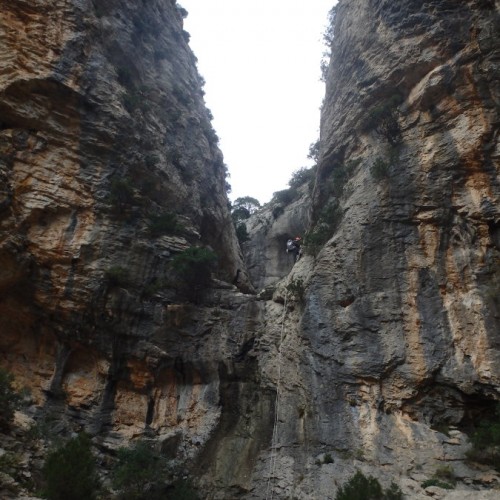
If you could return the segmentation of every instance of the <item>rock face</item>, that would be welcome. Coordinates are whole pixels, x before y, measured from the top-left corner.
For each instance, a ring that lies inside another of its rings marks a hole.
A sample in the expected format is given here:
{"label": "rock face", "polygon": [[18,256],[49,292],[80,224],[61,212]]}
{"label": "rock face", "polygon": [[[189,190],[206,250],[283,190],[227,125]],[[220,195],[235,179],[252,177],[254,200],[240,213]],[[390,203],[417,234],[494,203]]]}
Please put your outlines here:
{"label": "rock face", "polygon": [[[56,421],[61,434],[85,428],[104,451],[145,435],[154,440],[165,454],[190,470],[205,498],[334,498],[337,487],[358,469],[378,477],[385,488],[394,480],[409,498],[496,498],[500,482],[497,473],[464,462],[469,444],[467,434],[500,400],[499,298],[499,3],[491,0],[400,0],[341,0],[338,5],[321,127],[320,155],[314,189],[279,212],[271,205],[248,221],[252,241],[245,245],[245,259],[255,288],[268,290],[258,296],[242,293],[251,290],[227,209],[224,166],[202,97],[201,82],[182,27],[182,10],[169,0],[121,3],[0,1],[2,9],[0,70],[0,225],[0,325],[1,365],[14,373],[18,385],[30,386],[32,407],[27,411],[38,421]],[[193,245],[212,247],[220,258],[210,288],[195,304],[184,301],[173,281],[172,256]],[[287,237],[308,228],[307,254],[293,268],[283,248]],[[421,486],[443,466],[459,481],[455,492]],[[158,215],[177,214],[167,233],[154,230]],[[240,290],[230,284],[239,268]]]}
{"label": "rock face", "polygon": [[285,206],[277,201],[272,201],[247,220],[247,228],[251,237],[249,242],[243,244],[246,265],[253,284],[258,291],[280,280],[290,272],[294,263],[293,255],[286,253],[286,241],[297,236],[303,236],[310,223],[310,210],[311,202],[309,190],[307,185],[303,185],[297,193],[297,198]]}
{"label": "rock face", "polygon": [[[490,412],[498,399],[499,375],[499,141],[498,134],[500,89],[499,82],[498,2],[437,2],[341,1],[338,5],[321,127],[321,152],[313,200],[311,233],[325,243],[296,265],[287,283],[301,276],[306,285],[304,305],[285,316],[281,360],[282,368],[277,426],[276,453],[267,472],[278,495],[282,498],[332,498],[337,485],[358,467],[379,477],[387,487],[391,476],[413,499],[424,494],[419,485],[445,463],[451,464],[457,477],[481,484],[480,475],[461,463],[468,445],[464,431]],[[325,461],[321,452],[331,455],[336,465],[314,468],[315,459]],[[449,438],[436,430],[455,429]],[[457,497],[470,498],[466,485]]]}
{"label": "rock face", "polygon": [[[228,323],[220,327],[209,309],[198,310],[183,303],[171,267],[172,257],[191,246],[209,247],[219,256],[215,276],[220,286],[206,302],[221,305],[231,289],[231,308],[247,307],[236,288],[226,285],[244,265],[229,213],[226,191],[226,170],[203,98],[202,83],[182,25],[183,10],[170,0],[141,2],[41,1],[0,1],[0,69],[0,327],[1,365],[15,375],[17,385],[31,388],[33,412],[41,417],[55,411],[70,430],[84,429],[119,443],[152,428],[162,442],[173,437],[183,456],[202,444],[218,422],[220,390],[219,361],[226,348],[219,344],[229,342],[235,353],[247,339],[242,333],[235,342]],[[250,289],[243,271],[238,283],[243,290]],[[211,334],[216,344],[202,341]]]}

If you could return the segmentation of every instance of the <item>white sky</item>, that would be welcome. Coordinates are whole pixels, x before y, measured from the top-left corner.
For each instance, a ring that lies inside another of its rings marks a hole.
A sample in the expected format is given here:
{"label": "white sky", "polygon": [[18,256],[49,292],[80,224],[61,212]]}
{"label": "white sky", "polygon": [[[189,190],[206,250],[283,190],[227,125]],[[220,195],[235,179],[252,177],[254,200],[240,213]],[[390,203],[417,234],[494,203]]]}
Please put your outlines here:
{"label": "white sky", "polygon": [[307,159],[309,145],[319,138],[320,108],[325,86],[320,80],[320,63],[322,54],[326,49],[322,39],[329,11],[337,0],[177,0],[189,13],[183,26],[191,35],[190,45],[198,59],[199,72],[206,79],[205,100],[214,117],[213,125],[220,139],[220,146],[231,176],[228,180],[232,186],[231,199],[246,196],[256,197],[262,204],[269,201],[273,192],[286,188],[292,172],[303,166],[311,166],[311,161]]}

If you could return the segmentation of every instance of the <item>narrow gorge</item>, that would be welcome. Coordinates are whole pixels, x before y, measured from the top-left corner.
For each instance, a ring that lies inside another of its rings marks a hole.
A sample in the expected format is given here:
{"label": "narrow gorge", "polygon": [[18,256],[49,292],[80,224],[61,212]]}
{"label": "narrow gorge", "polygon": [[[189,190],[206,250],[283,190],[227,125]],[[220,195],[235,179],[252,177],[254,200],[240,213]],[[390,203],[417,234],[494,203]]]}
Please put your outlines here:
{"label": "narrow gorge", "polygon": [[[393,482],[403,495],[383,498],[493,499],[500,498],[500,439],[478,446],[480,429],[500,429],[500,213],[499,206],[500,0],[340,0],[331,14],[331,48],[315,168],[245,220],[250,240],[239,245],[226,192],[228,173],[203,95],[203,82],[182,23],[187,12],[173,0],[0,0],[0,366],[23,397],[12,420],[0,427],[0,497],[42,499],[45,459],[57,444],[84,433],[90,437],[102,487],[97,498],[332,499],[356,472],[376,478],[387,492]],[[166,465],[138,496],[128,496],[111,479],[122,449],[145,442]],[[304,234],[303,256],[295,265],[284,247],[288,236]],[[188,483],[191,497],[180,491]]]}

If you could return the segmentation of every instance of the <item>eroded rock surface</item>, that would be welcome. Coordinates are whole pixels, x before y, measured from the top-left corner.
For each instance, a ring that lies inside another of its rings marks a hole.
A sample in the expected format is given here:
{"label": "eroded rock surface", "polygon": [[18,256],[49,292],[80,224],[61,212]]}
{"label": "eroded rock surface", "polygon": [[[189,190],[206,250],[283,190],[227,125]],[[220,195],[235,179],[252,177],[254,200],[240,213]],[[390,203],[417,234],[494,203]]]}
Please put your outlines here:
{"label": "eroded rock surface", "polygon": [[[17,386],[31,389],[31,413],[39,422],[61,420],[56,429],[63,437],[73,431],[88,430],[106,447],[122,446],[135,437],[153,436],[181,460],[194,456],[220,422],[222,388],[239,382],[232,363],[248,339],[247,317],[256,317],[253,299],[230,284],[240,268],[238,287],[247,292],[250,288],[230,216],[226,194],[226,170],[203,98],[202,82],[182,24],[183,10],[172,0],[145,2],[104,2],[23,1],[0,1],[0,231],[0,330],[1,366],[14,374]],[[191,307],[180,294],[170,265],[173,257],[191,246],[211,247],[218,257],[211,296],[208,292],[204,307]],[[153,229],[163,215],[167,228]],[[240,356],[238,367],[246,365],[245,353]]]}
{"label": "eroded rock surface", "polygon": [[[460,462],[469,444],[463,432],[496,404],[500,377],[498,288],[499,278],[499,117],[498,2],[431,2],[345,1],[339,3],[321,125],[321,152],[313,204],[313,230],[328,232],[310,271],[305,271],[306,297],[302,312],[291,329],[301,346],[282,356],[293,365],[305,391],[303,396],[284,376],[277,443],[278,469],[274,483],[280,497],[315,498],[333,498],[335,486],[357,467],[380,478],[387,487],[391,477],[414,499],[426,494],[419,485],[442,464],[451,464],[457,476],[481,488],[498,487],[498,475],[492,483],[480,481],[481,474]],[[315,453],[330,453],[336,465],[314,468]],[[455,429],[453,440],[436,431],[445,426]],[[298,275],[308,265],[305,259],[293,269]],[[466,485],[457,497],[470,498]],[[304,414],[300,432],[295,428]]]}
{"label": "eroded rock surface", "polygon": [[[394,480],[409,498],[497,498],[500,480],[496,471],[464,460],[470,446],[468,434],[482,417],[491,416],[499,396],[499,144],[499,3],[488,0],[444,1],[341,0],[338,7],[321,124],[321,148],[312,200],[307,190],[282,212],[267,206],[248,222],[252,241],[245,246],[248,270],[259,296],[243,293],[251,290],[227,208],[224,166],[202,97],[201,82],[182,27],[182,11],[170,0],[97,4],[90,2],[2,1],[0,72],[0,300],[1,365],[14,373],[17,385],[31,388],[30,407],[24,412],[39,422],[50,422],[61,437],[85,428],[103,453],[145,436],[195,479],[205,498],[334,498],[338,487],[358,469],[378,477],[385,488]],[[172,281],[171,258],[192,245],[212,247],[220,258],[209,290],[195,304],[185,301]],[[283,249],[287,237],[307,231],[316,238],[302,259],[294,266]],[[454,492],[421,485],[443,466],[458,482]],[[175,213],[180,226],[163,235],[151,231],[154,215]],[[23,456],[22,472],[41,469],[43,446]],[[4,444],[10,450],[20,446],[15,433]],[[231,284],[239,268],[239,289]]]}

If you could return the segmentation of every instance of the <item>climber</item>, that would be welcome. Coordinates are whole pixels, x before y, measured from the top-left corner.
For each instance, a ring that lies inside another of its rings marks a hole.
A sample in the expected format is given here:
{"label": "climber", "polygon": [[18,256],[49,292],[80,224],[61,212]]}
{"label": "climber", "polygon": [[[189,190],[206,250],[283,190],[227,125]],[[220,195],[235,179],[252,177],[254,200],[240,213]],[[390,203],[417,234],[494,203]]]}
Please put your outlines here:
{"label": "climber", "polygon": [[294,262],[297,262],[300,258],[302,253],[301,248],[300,241],[301,243],[301,237],[298,236],[293,239],[291,239],[291,238],[287,240],[286,249],[287,253],[292,253],[294,257]]}

